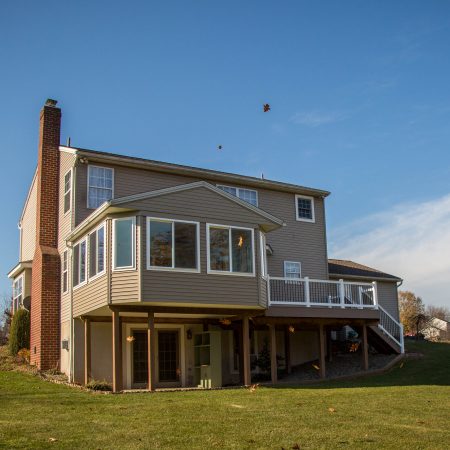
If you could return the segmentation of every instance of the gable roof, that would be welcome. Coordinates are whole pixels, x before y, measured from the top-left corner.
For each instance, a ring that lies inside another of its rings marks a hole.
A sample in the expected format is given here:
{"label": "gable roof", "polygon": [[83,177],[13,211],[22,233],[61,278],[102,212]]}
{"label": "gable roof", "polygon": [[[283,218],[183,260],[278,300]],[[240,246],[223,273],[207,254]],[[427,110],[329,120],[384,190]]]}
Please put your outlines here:
{"label": "gable roof", "polygon": [[139,200],[143,200],[193,189],[201,188],[205,188],[223,197],[244,208],[249,210],[264,219],[260,224],[264,224],[267,231],[278,228],[285,225],[283,220],[225,191],[204,181],[190,183],[132,195],[111,200],[106,202],[82,222],[66,237],[66,241],[73,241],[82,235],[88,226],[98,222],[108,214],[135,210],[126,205]]}
{"label": "gable roof", "polygon": [[88,149],[73,147],[60,146],[60,151],[68,152],[88,159],[139,168],[142,169],[149,169],[161,172],[179,174],[193,177],[206,178],[211,180],[238,184],[300,194],[305,194],[318,197],[327,197],[330,193],[329,191],[276,181],[254,177],[207,169],[153,160],[142,158]]}
{"label": "gable roof", "polygon": [[329,276],[338,276],[355,278],[378,279],[388,281],[402,281],[402,279],[398,277],[364,265],[348,260],[330,259],[328,260]]}

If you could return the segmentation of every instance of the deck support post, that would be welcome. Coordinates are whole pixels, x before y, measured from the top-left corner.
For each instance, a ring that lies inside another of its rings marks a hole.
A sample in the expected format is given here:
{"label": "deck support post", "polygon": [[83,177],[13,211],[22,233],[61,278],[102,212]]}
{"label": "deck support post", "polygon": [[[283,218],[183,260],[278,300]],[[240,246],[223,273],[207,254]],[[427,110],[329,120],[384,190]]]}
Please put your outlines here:
{"label": "deck support post", "polygon": [[116,310],[112,310],[112,341],[113,353],[112,351],[113,359],[113,392],[118,392],[122,390],[122,343],[121,322],[119,316],[119,312]]}
{"label": "deck support post", "polygon": [[325,340],[324,327],[323,323],[320,323],[319,326],[319,370],[320,376],[322,379],[326,377],[325,346]]}
{"label": "deck support post", "polygon": [[292,369],[291,366],[291,333],[289,330],[290,326],[286,326],[285,329],[284,341],[285,347],[285,360],[286,374],[290,374]]}
{"label": "deck support post", "polygon": [[147,341],[148,357],[148,390],[153,391],[155,390],[156,376],[156,371],[155,373],[156,365],[156,347],[155,343],[156,339],[154,313],[149,311],[147,319]]}
{"label": "deck support post", "polygon": [[271,371],[271,380],[272,384],[276,384],[277,382],[277,366],[276,349],[277,351],[276,344],[276,329],[274,324],[269,324],[270,342],[270,349]]}
{"label": "deck support post", "polygon": [[332,362],[333,357],[332,352],[332,342],[331,333],[332,333],[331,329],[329,329],[326,331],[327,339],[327,358],[328,362]]}
{"label": "deck support post", "polygon": [[89,383],[91,375],[91,322],[89,318],[85,318],[84,321],[84,384],[86,385]]}
{"label": "deck support post", "polygon": [[248,316],[244,316],[242,320],[243,344],[243,383],[247,386],[251,384],[251,379],[250,356],[250,337],[249,320]]}
{"label": "deck support post", "polygon": [[361,335],[362,341],[362,364],[363,370],[367,371],[369,368],[368,349],[367,330],[367,326],[365,322],[362,326],[362,337]]}

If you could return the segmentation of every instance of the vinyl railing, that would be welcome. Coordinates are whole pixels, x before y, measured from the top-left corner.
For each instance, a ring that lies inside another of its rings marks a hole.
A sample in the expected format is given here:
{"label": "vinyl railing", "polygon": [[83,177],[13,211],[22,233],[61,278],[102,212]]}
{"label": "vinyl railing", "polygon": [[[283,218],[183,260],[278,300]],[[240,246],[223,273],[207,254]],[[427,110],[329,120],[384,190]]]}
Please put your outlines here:
{"label": "vinyl railing", "polygon": [[404,353],[404,340],[403,325],[399,322],[382,307],[379,305],[380,319],[378,326],[382,331],[386,334],[395,342],[399,345],[401,349],[401,353]]}
{"label": "vinyl railing", "polygon": [[310,279],[308,277],[300,278],[296,278],[268,277],[269,305],[281,305],[304,306],[306,307],[317,306],[345,308],[355,308],[360,309],[367,308],[378,309],[376,283],[345,282],[342,280],[337,281]]}

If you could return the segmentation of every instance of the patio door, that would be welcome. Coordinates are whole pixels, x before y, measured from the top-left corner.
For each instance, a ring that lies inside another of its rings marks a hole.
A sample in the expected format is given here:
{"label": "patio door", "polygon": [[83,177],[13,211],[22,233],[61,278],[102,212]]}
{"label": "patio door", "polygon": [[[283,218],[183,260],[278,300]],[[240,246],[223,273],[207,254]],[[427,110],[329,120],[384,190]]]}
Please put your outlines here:
{"label": "patio door", "polygon": [[180,379],[180,369],[179,346],[179,330],[158,330],[158,383],[165,384],[179,383]]}
{"label": "patio door", "polygon": [[133,385],[137,387],[145,387],[148,382],[148,345],[147,330],[133,330],[133,348],[132,381]]}

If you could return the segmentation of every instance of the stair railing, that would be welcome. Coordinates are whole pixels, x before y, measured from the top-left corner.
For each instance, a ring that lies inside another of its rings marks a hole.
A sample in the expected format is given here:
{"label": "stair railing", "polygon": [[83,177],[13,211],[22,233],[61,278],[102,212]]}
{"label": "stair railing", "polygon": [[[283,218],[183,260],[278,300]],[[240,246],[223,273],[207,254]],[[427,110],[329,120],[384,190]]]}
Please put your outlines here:
{"label": "stair railing", "polygon": [[404,344],[403,325],[399,322],[380,305],[377,305],[380,313],[380,320],[378,326],[381,330],[383,332],[389,336],[392,340],[400,346],[401,352],[403,355],[404,351]]}

